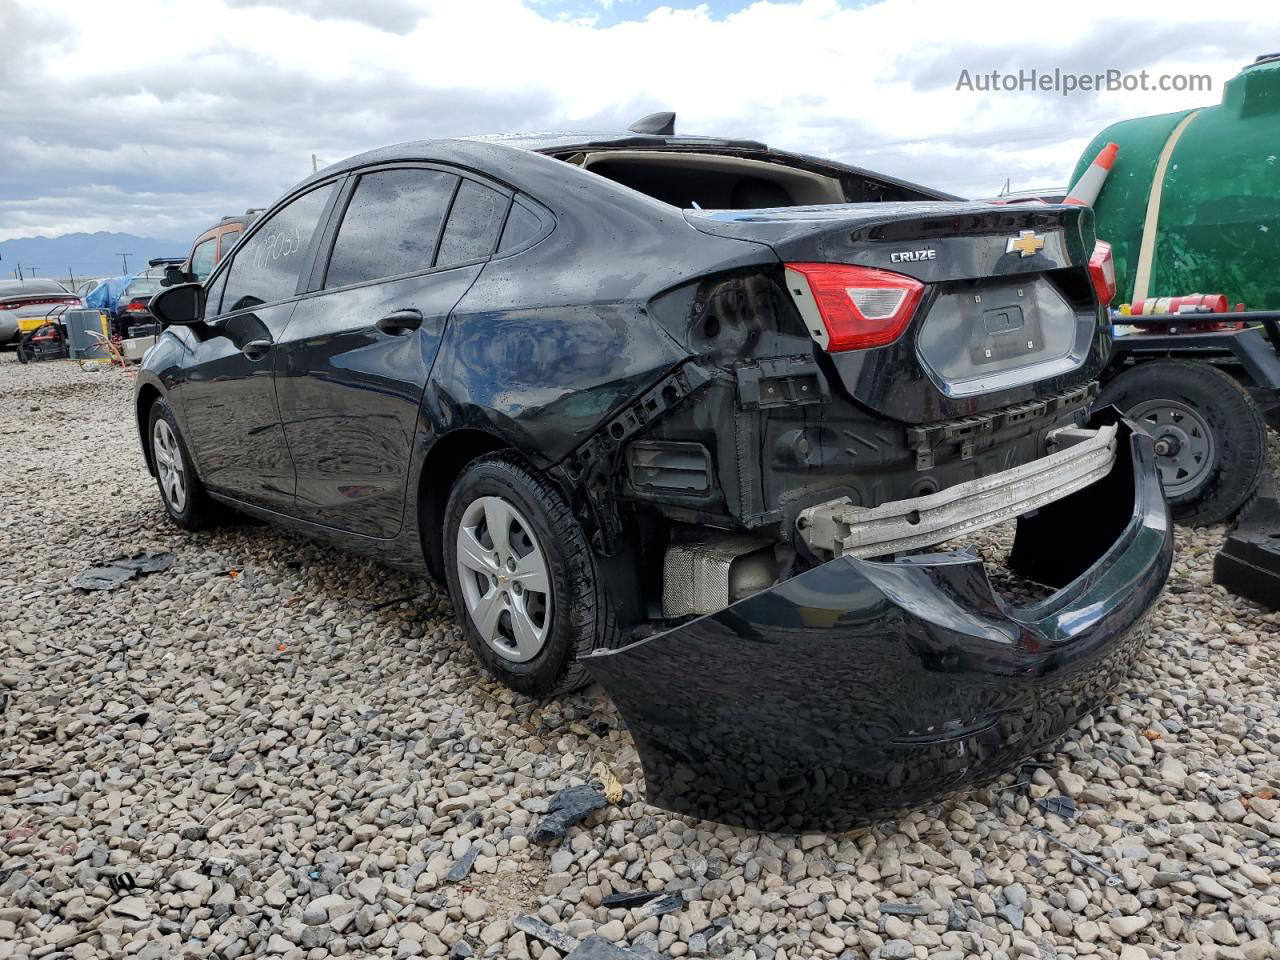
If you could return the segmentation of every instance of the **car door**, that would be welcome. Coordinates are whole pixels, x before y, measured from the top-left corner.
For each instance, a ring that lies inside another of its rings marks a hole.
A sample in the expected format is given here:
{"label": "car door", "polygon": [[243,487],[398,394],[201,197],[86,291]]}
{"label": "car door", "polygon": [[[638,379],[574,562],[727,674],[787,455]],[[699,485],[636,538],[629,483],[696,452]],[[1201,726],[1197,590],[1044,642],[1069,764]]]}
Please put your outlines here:
{"label": "car door", "polygon": [[333,237],[326,264],[318,261],[312,283],[317,292],[299,302],[282,344],[277,388],[284,430],[297,472],[296,515],[330,527],[378,538],[393,538],[401,528],[421,398],[449,314],[478,275],[495,246],[510,201],[508,190],[438,166],[415,164],[365,170],[348,185],[344,211],[330,231]]}
{"label": "car door", "polygon": [[203,483],[213,490],[254,505],[286,513],[293,508],[295,473],[286,445],[274,389],[275,345],[282,337],[297,304],[297,293],[309,278],[317,247],[339,186],[333,180],[296,196],[260,223],[228,262],[219,266],[207,286],[206,326],[198,331],[181,397],[187,430]]}
{"label": "car door", "polygon": [[188,271],[193,273],[198,281],[203,282],[210,276],[216,263],[216,252],[217,236],[211,236],[196,243],[189,257]]}

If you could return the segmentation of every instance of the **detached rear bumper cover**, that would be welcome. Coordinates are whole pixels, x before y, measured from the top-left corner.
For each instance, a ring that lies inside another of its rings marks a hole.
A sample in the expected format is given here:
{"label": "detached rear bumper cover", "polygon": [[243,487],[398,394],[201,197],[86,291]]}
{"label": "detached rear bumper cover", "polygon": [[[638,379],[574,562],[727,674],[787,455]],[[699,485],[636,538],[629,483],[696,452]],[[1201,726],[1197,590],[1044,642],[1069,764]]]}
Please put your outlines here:
{"label": "detached rear bumper cover", "polygon": [[1105,478],[1020,520],[1011,563],[1020,572],[1061,589],[1033,607],[1011,608],[993,592],[981,562],[966,553],[937,554],[884,563],[841,557],[723,609],[621,649],[593,654],[586,663],[619,706],[640,750],[650,802],[689,815],[761,829],[847,829],[999,774],[1056,738],[1107,695],[1127,671],[1145,636],[1145,619],[1165,583],[1172,557],[1171,530],[1149,439],[1111,409],[1095,415],[1094,426],[1118,423],[1116,463]]}

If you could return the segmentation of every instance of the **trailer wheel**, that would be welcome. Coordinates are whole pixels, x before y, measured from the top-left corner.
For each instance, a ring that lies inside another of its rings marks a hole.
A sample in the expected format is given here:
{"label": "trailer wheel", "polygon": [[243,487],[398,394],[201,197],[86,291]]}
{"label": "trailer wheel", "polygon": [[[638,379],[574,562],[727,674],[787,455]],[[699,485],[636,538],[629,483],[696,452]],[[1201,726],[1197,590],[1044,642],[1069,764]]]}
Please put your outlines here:
{"label": "trailer wheel", "polygon": [[1116,405],[1153,437],[1162,481],[1174,520],[1183,525],[1200,526],[1226,521],[1248,500],[1259,483],[1266,465],[1266,428],[1262,416],[1245,389],[1228,374],[1206,363],[1187,361],[1158,360],[1137,364],[1110,381],[1102,392],[1100,403]]}

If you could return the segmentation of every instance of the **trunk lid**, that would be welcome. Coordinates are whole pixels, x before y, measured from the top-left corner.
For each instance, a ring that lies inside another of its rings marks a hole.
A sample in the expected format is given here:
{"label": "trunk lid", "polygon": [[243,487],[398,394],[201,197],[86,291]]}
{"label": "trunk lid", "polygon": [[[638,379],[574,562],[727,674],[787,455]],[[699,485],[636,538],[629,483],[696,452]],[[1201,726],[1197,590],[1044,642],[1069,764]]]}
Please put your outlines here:
{"label": "trunk lid", "polygon": [[0,308],[8,316],[22,318],[60,313],[69,308],[73,308],[81,304],[79,298],[69,295],[39,294],[32,294],[4,297],[0,297]]}
{"label": "trunk lid", "polygon": [[687,222],[695,229],[716,236],[767,243],[784,263],[830,263],[873,268],[910,276],[926,286],[906,332],[888,346],[829,353],[833,373],[852,397],[885,415],[914,424],[987,411],[1061,392],[1097,377],[1110,344],[1087,266],[1094,247],[1092,211],[1067,205],[917,202],[836,205],[736,211],[684,211]]}

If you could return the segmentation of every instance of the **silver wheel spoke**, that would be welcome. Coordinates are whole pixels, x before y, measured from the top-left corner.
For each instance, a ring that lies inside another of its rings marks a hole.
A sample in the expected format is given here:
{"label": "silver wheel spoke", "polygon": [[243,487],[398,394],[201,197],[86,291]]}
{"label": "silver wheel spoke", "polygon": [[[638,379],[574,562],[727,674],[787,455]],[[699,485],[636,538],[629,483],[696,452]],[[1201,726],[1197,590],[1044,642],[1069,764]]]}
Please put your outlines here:
{"label": "silver wheel spoke", "polygon": [[535,548],[532,552],[519,559],[515,570],[511,576],[512,580],[519,582],[524,590],[545,593],[549,592],[549,582],[545,562],[541,552]]}
{"label": "silver wheel spoke", "polygon": [[509,538],[512,515],[509,507],[504,501],[496,497],[485,498],[484,507],[484,513],[489,536],[494,546],[494,550],[498,555],[500,560],[504,560],[510,556],[510,549]]}
{"label": "silver wheel spoke", "polygon": [[487,575],[492,574],[496,566],[492,559],[491,552],[484,547],[475,536],[475,528],[460,527],[458,539],[458,561],[469,569]]}
{"label": "silver wheel spoke", "polygon": [[486,641],[493,642],[498,636],[498,626],[504,607],[501,601],[501,592],[492,588],[485,595],[481,596],[471,612],[478,630]]}
{"label": "silver wheel spoke", "polygon": [[524,603],[517,603],[512,606],[510,615],[516,647],[519,652],[527,658],[532,658],[542,646],[543,638],[543,632],[533,622],[525,608]]}

